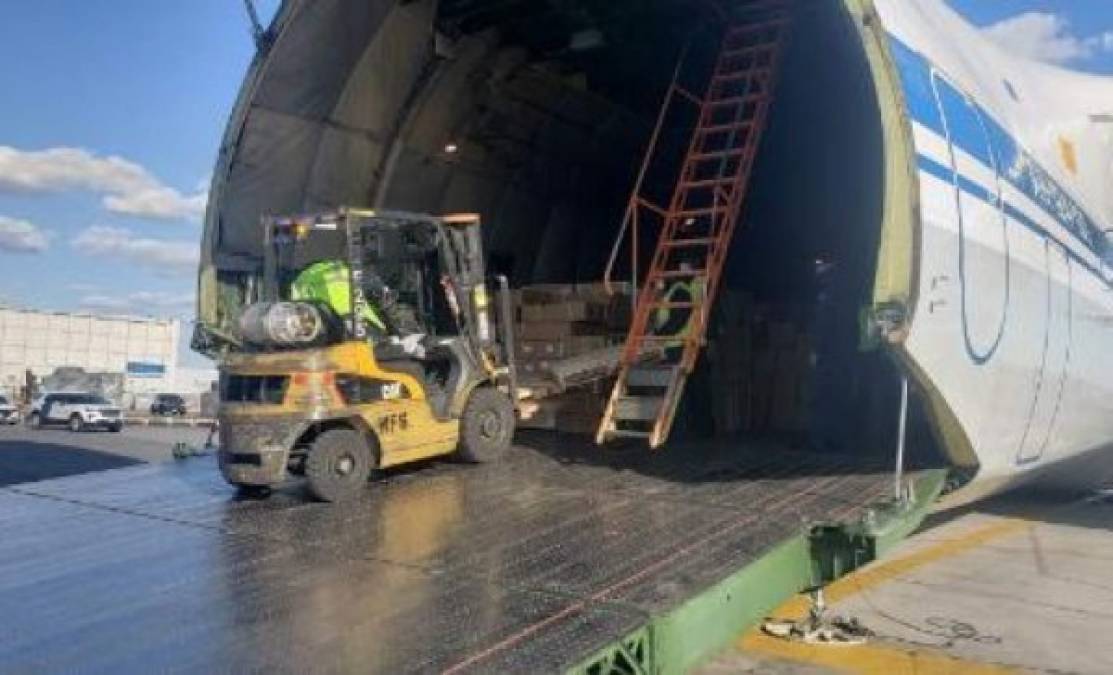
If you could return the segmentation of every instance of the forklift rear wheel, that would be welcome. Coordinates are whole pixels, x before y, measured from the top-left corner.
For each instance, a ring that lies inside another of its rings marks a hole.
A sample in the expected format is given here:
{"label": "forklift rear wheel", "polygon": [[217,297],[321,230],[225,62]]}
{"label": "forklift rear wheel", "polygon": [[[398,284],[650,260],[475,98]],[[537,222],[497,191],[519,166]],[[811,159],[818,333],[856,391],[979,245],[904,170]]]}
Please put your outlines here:
{"label": "forklift rear wheel", "polygon": [[494,388],[482,387],[473,391],[464,409],[460,422],[460,440],[458,450],[459,457],[465,461],[477,463],[495,461],[501,458],[510,447],[515,427],[515,414],[513,404],[508,396]]}
{"label": "forklift rear wheel", "polygon": [[347,429],[333,429],[324,432],[314,441],[305,462],[305,474],[310,492],[319,500],[327,502],[341,501],[350,498],[366,485],[372,469],[372,453],[364,436],[355,430]]}

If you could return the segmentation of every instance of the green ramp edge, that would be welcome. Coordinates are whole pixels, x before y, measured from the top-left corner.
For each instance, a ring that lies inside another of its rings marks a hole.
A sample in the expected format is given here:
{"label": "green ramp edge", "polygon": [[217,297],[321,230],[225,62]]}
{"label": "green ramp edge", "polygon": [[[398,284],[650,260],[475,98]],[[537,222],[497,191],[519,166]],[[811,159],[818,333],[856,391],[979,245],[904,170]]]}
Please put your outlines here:
{"label": "green ramp edge", "polygon": [[825,523],[806,526],[750,564],[664,614],[654,617],[619,641],[610,644],[568,670],[569,675],[640,675],[654,673],[669,675],[683,673],[721,650],[778,606],[799,592],[833,581],[886,554],[918,527],[944,487],[947,471],[940,469],[920,472],[905,500],[894,500],[873,506],[862,519],[853,523]]}

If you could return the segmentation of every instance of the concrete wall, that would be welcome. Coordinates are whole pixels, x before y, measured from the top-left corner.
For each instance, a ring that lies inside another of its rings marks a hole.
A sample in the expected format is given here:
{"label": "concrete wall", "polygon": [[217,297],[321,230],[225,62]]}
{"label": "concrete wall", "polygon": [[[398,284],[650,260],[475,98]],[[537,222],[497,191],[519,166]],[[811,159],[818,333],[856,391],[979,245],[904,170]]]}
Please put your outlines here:
{"label": "concrete wall", "polygon": [[54,312],[0,307],[0,390],[14,394],[24,382],[24,374],[27,369],[40,378],[50,375],[57,367],[78,367],[90,372],[125,373],[129,362],[160,364],[165,370],[160,376],[142,378],[126,377],[125,390],[136,392],[171,391],[177,377],[180,323],[177,319],[160,319]]}

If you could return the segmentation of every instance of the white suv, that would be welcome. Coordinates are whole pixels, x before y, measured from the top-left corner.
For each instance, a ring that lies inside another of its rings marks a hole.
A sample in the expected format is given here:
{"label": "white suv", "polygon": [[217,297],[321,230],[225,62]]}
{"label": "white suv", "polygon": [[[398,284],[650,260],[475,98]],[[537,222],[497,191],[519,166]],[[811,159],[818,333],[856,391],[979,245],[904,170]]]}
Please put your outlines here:
{"label": "white suv", "polygon": [[20,413],[18,408],[14,405],[4,396],[0,394],[0,424],[14,425],[19,423],[20,419]]}
{"label": "white suv", "polygon": [[42,396],[41,403],[32,410],[28,420],[30,425],[37,429],[49,425],[64,424],[72,431],[77,432],[93,428],[103,428],[113,432],[118,432],[122,429],[123,421],[120,409],[99,395],[86,393],[53,393]]}

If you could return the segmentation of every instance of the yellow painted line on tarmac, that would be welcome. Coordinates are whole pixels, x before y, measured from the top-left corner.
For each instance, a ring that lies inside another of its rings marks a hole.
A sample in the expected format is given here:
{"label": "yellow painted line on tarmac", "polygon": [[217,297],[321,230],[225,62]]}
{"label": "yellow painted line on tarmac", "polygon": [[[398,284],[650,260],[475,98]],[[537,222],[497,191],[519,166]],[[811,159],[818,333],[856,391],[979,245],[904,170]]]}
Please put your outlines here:
{"label": "yellow painted line on tarmac", "polygon": [[748,653],[817,666],[858,675],[951,675],[959,672],[965,675],[1010,675],[1023,672],[1019,669],[974,661],[949,655],[940,651],[921,648],[905,648],[875,644],[868,644],[853,646],[825,646],[786,642],[761,634],[746,635],[740,642],[741,648]]}
{"label": "yellow painted line on tarmac", "polygon": [[[958,672],[973,675],[993,675],[1021,672],[1013,668],[965,660],[936,650],[869,643],[855,646],[811,645],[774,638],[755,628],[741,637],[734,645],[745,652],[866,675],[940,675]],[[1020,519],[1005,519],[953,539],[946,540],[901,558],[872,566],[843,578],[825,587],[826,602],[832,604],[936,561],[954,557],[1000,538],[1029,529],[1033,523]],[[805,617],[809,608],[808,598],[798,596],[777,609],[773,614],[779,619],[795,620]]]}

